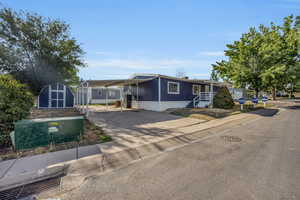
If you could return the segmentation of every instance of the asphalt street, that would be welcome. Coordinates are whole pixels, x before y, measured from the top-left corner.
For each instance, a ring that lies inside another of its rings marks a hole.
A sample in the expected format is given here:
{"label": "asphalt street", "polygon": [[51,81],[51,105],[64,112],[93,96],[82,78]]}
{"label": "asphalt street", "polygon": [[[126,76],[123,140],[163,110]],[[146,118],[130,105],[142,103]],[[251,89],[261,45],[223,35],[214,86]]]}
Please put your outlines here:
{"label": "asphalt street", "polygon": [[145,199],[179,200],[200,199],[207,200],[211,199],[222,200],[246,200],[250,199],[261,200],[300,200],[300,107],[287,108],[287,109],[272,117],[264,116],[245,124],[220,129],[208,137],[194,143],[147,158],[120,169],[100,175],[89,177],[81,187],[60,197],[62,199],[86,199],[90,200],[107,199],[115,200],[120,199],[140,200]]}

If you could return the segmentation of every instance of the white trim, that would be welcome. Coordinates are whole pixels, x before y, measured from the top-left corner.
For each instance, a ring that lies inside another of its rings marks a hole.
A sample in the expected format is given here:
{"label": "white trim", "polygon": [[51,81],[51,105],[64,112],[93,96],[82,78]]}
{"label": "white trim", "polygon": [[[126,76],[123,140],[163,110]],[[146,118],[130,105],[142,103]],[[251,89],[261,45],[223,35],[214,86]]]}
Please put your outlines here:
{"label": "white trim", "polygon": [[[162,111],[166,110],[170,108],[184,108],[192,101],[160,101],[162,102],[154,101],[139,101],[139,108],[142,109],[156,111]],[[137,101],[132,101],[132,106],[133,108],[137,108]]]}
{"label": "white trim", "polygon": [[64,89],[63,98],[63,108],[67,107],[66,106],[66,87],[67,86],[63,85]]}
{"label": "white trim", "polygon": [[52,100],[51,102],[52,98],[51,99],[52,95],[52,87],[53,86],[49,85],[49,93],[48,98],[49,96],[48,103],[48,108],[51,108],[52,106]]}
{"label": "white trim", "polygon": [[[106,104],[106,99],[90,99],[90,104]],[[112,103],[118,101],[122,101],[119,99],[108,99],[108,101],[107,99],[108,103]]]}
{"label": "white trim", "polygon": [[[192,87],[192,94],[195,95],[199,95],[199,94],[201,90],[201,85],[197,85],[193,84]],[[198,93],[195,93],[194,90],[195,87],[198,87]]]}
{"label": "white trim", "polygon": [[[180,83],[178,82],[168,81],[167,86],[168,94],[180,94]],[[176,84],[177,86],[177,92],[170,92],[169,89],[169,84]]]}

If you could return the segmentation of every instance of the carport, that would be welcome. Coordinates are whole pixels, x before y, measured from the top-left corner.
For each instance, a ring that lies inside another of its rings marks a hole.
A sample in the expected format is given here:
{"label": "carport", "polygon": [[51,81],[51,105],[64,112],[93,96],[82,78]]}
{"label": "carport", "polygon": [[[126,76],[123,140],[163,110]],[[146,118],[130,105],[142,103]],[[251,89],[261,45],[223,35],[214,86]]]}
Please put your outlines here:
{"label": "carport", "polygon": [[[114,86],[118,86],[122,88],[121,91],[121,103],[120,110],[123,111],[124,101],[124,86],[126,86],[135,85],[136,87],[136,99],[135,99],[137,103],[136,107],[139,108],[138,102],[139,100],[139,84],[145,82],[155,79],[153,78],[149,78],[145,79],[125,79],[105,80],[90,80],[82,81],[76,89],[76,97],[75,104],[78,109],[83,113],[85,113],[87,116],[89,112],[89,105],[91,97],[91,93],[89,89],[89,88],[94,87],[103,87],[107,90],[110,87]],[[106,94],[106,107],[108,110],[108,100],[107,91]]]}

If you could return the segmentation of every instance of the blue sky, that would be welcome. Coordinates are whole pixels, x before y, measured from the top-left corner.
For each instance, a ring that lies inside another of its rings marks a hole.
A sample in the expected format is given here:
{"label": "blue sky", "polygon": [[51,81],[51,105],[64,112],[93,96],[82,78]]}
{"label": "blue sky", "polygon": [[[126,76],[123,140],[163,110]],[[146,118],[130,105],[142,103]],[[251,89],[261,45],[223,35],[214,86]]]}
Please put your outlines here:
{"label": "blue sky", "polygon": [[84,59],[88,67],[80,70],[79,76],[85,79],[111,79],[126,78],[133,73],[158,73],[168,75],[175,75],[177,71],[184,71],[190,78],[209,78],[212,64],[219,60],[224,59],[223,54],[225,45],[239,39],[240,35],[247,31],[249,27],[261,24],[268,24],[272,21],[276,23],[281,23],[283,17],[293,14],[300,15],[300,0],[215,0],[130,0],[76,0],[0,0],[3,5],[17,10],[21,9],[35,12],[46,17],[62,19],[71,25],[71,33],[81,44],[86,53]]}

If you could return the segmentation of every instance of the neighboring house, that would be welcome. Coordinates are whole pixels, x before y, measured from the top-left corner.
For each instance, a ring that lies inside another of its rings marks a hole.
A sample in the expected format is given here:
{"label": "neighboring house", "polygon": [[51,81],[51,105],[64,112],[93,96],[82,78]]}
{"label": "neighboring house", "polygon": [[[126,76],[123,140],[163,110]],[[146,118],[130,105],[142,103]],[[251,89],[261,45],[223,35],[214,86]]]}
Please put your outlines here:
{"label": "neighboring house", "polygon": [[236,100],[241,99],[239,98],[244,98],[246,97],[245,90],[245,89],[240,88],[236,88],[228,87],[229,90],[233,99]]}
{"label": "neighboring house", "polygon": [[121,100],[121,89],[119,88],[113,88],[95,87],[91,87],[90,90],[90,103],[93,104],[99,104],[112,103],[116,101]]}
{"label": "neighboring house", "polygon": [[[91,103],[98,94],[94,88],[108,88],[112,86],[117,87],[115,86],[121,87],[120,98],[126,107],[130,107],[156,111],[162,111],[171,108],[200,107],[206,107],[210,105],[215,93],[223,83],[206,80],[195,79],[179,78],[155,74],[135,74],[130,79],[108,80],[91,80],[87,81],[90,91],[89,98]],[[104,97],[102,94],[98,96]]]}

